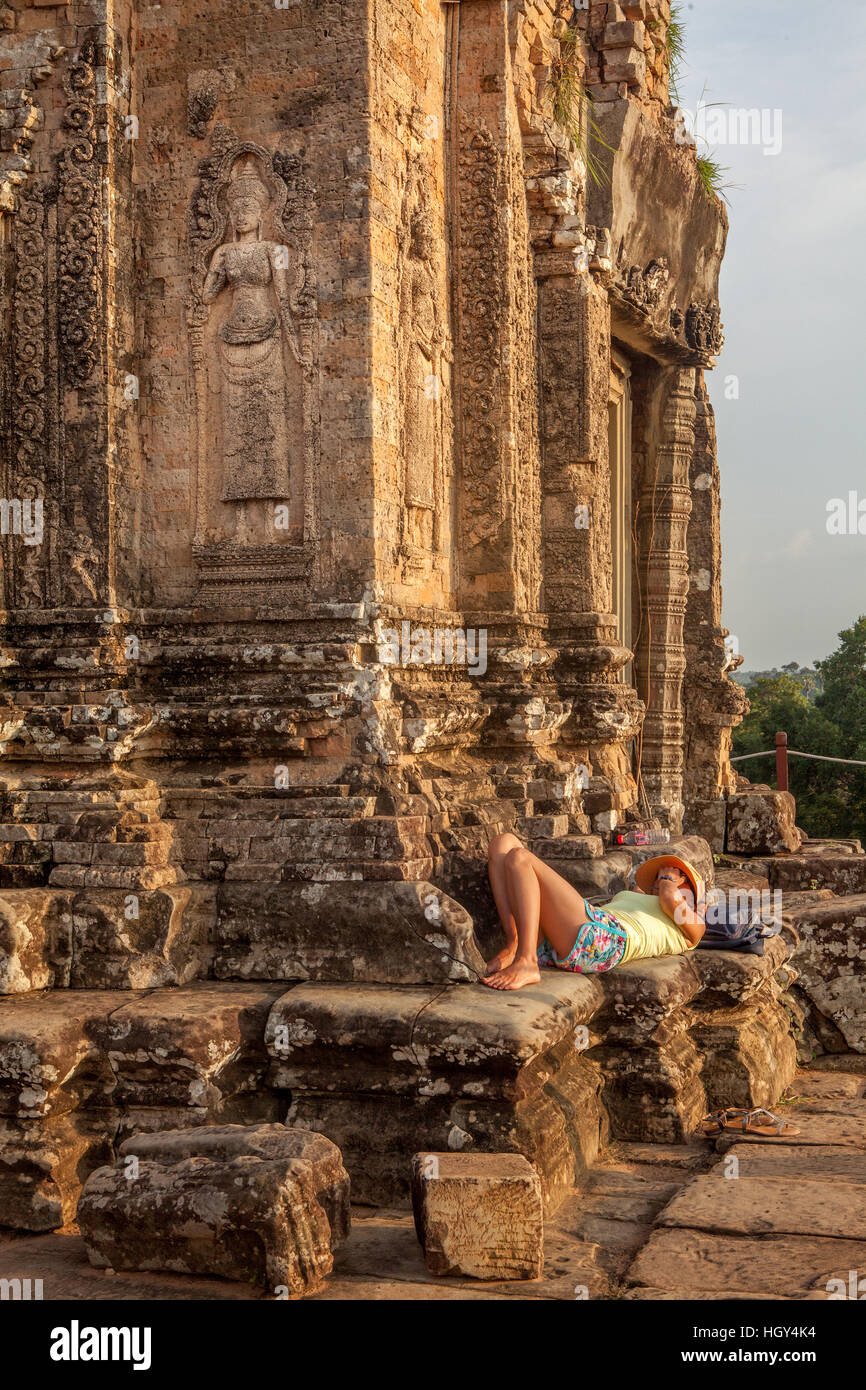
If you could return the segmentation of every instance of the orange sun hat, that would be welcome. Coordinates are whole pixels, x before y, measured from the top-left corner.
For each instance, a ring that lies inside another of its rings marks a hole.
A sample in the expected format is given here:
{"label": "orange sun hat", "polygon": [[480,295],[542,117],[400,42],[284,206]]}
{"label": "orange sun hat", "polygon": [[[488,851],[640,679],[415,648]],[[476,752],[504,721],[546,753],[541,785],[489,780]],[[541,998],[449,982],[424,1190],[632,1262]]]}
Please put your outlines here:
{"label": "orange sun hat", "polygon": [[694,893],[696,905],[705,902],[706,886],[702,877],[688,862],[676,855],[662,855],[646,859],[636,867],[634,877],[636,886],[645,893],[651,893],[657,875],[664,867],[673,867],[682,871],[689,881]]}

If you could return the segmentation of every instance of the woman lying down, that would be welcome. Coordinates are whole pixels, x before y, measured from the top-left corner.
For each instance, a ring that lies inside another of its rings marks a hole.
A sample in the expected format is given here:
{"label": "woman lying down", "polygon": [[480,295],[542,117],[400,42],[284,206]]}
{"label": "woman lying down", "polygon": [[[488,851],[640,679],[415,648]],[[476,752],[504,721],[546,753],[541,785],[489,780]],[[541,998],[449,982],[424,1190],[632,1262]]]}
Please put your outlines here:
{"label": "woman lying down", "polygon": [[510,832],[494,838],[489,850],[489,878],[507,943],[489,962],[483,983],[494,989],[515,990],[540,981],[539,964],[579,973],[599,973],[634,960],[679,954],[693,949],[704,934],[706,905],[703,879],[685,860],[671,854],[645,860],[635,871],[636,892],[622,891],[601,907],[592,906],[554,870],[520,844]]}

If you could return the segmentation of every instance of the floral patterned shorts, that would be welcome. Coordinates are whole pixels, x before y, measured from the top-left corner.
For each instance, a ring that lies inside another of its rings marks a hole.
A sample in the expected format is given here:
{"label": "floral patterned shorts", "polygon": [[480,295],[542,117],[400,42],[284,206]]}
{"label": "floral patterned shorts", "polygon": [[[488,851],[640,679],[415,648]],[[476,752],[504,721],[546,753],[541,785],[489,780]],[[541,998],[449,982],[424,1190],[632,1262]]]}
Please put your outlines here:
{"label": "floral patterned shorts", "polygon": [[545,939],[538,950],[537,956],[539,964],[579,973],[599,973],[609,970],[619,962],[625,951],[627,940],[626,931],[613,915],[586,902],[587,922],[580,927],[574,944],[566,957],[561,959],[556,954],[550,942]]}

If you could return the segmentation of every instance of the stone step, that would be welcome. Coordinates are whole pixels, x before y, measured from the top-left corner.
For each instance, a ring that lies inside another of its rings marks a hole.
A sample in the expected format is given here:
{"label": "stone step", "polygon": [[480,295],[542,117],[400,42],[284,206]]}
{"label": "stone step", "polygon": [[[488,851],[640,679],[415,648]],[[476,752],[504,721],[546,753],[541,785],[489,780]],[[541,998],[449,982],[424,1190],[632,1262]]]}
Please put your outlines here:
{"label": "stone step", "polygon": [[812,1179],[806,1171],[787,1177],[762,1172],[751,1177],[740,1172],[735,1182],[728,1176],[731,1171],[729,1156],[708,1174],[697,1178],[673,1198],[658,1218],[658,1226],[744,1235],[782,1235],[835,1237],[842,1231],[847,1238],[866,1241],[866,1159],[863,1155],[860,1183],[837,1178],[832,1182]]}
{"label": "stone step", "polygon": [[289,1122],[320,1130],[340,1146],[358,1200],[382,1203],[407,1201],[410,1157],[417,1150],[457,1150],[470,1145],[481,1151],[523,1152],[537,1166],[549,1209],[563,1197],[579,1172],[593,1163],[606,1129],[598,1098],[600,1075],[582,1050],[580,1029],[591,1018],[601,999],[596,980],[554,972],[506,1001],[482,985],[415,988],[306,984],[289,991],[273,1008],[266,1031],[272,1083],[293,1093]]}
{"label": "stone step", "polygon": [[287,792],[282,792],[273,800],[261,798],[242,802],[235,810],[220,804],[218,815],[200,817],[209,834],[217,834],[228,825],[251,825],[257,834],[258,827],[278,825],[284,822],[297,823],[312,820],[353,820],[373,817],[376,813],[376,796],[318,797],[296,797]]}
{"label": "stone step", "polygon": [[6,999],[0,1011],[0,1224],[27,1230],[49,1230],[72,1218],[82,1183],[92,1169],[113,1159],[115,1144],[132,1133],[215,1123],[254,1123],[284,1120],[288,1098],[262,1086],[267,1065],[263,1042],[267,1014],[284,986],[204,982],[179,988],[148,991],[52,990]]}
{"label": "stone step", "polygon": [[776,857],[769,861],[768,875],[771,887],[784,890],[829,889],[840,895],[848,895],[866,893],[866,855],[857,853],[795,854]]}
{"label": "stone step", "polygon": [[182,814],[188,815],[197,810],[201,813],[212,807],[216,814],[222,815],[242,809],[246,802],[300,800],[312,797],[338,800],[351,796],[349,784],[294,784],[284,789],[269,785],[253,786],[229,785],[171,788],[165,793],[171,805],[182,807]]}
{"label": "stone step", "polygon": [[597,835],[578,835],[567,834],[554,838],[539,838],[532,844],[533,851],[544,860],[557,860],[561,858],[582,859],[601,859],[604,853],[604,845],[601,837]]}
{"label": "stone step", "polygon": [[[223,883],[219,886],[214,933],[217,951],[213,971],[220,978],[310,980],[368,983],[421,984],[474,980],[485,966],[474,939],[472,918],[458,903],[426,881],[338,882],[332,872],[326,882],[299,881],[268,885],[260,881]],[[334,939],[339,939],[340,950],[334,950]],[[371,920],[377,923],[375,932],[370,931]]]}

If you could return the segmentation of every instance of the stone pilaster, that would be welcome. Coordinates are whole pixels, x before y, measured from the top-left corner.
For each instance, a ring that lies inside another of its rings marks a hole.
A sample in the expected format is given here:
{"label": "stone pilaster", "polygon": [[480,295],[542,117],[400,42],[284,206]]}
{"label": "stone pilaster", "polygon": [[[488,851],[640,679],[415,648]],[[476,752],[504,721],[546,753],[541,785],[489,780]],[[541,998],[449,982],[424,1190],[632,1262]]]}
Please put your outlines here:
{"label": "stone pilaster", "polygon": [[683,719],[682,686],[685,669],[684,621],[689,581],[687,531],[692,505],[688,474],[695,443],[694,370],[676,369],[665,379],[660,439],[649,462],[640,499],[641,635],[636,657],[638,691],[647,707],[640,748],[640,772],[650,805],[677,831],[681,828],[683,809]]}

